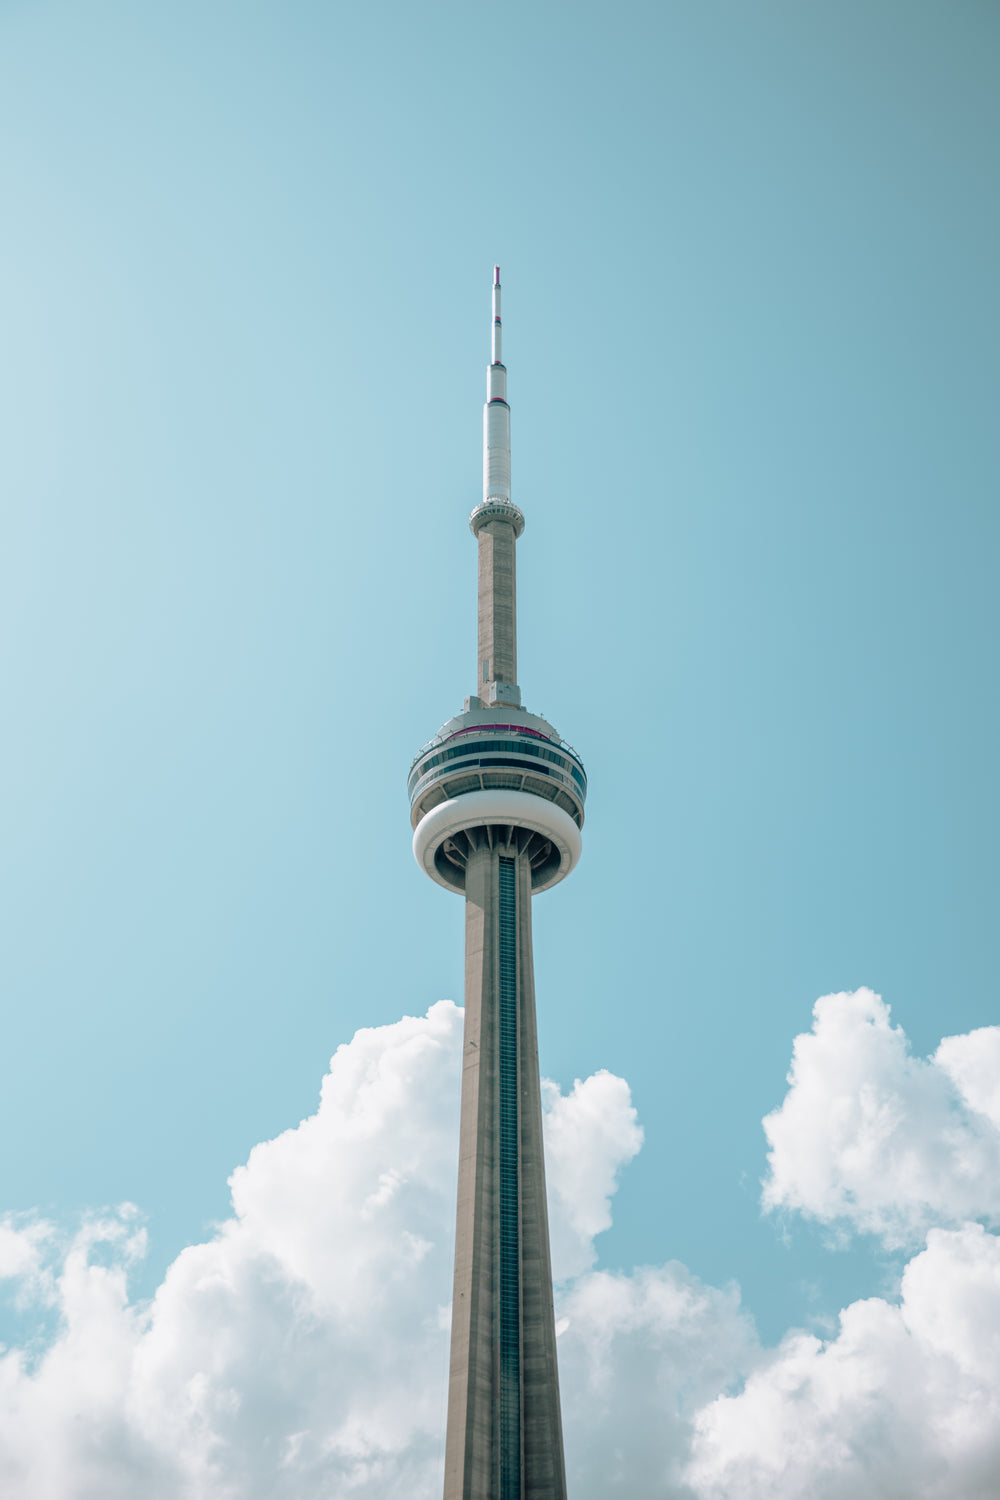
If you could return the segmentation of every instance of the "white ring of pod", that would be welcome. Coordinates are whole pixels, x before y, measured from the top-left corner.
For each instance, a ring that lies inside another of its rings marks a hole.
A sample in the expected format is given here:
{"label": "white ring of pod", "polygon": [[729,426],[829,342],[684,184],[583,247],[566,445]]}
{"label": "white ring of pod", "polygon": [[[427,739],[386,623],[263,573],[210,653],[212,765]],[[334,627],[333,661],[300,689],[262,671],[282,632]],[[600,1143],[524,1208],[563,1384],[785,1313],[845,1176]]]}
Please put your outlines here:
{"label": "white ring of pod", "polygon": [[530,830],[549,839],[559,854],[559,863],[541,884],[533,888],[535,893],[551,888],[567,876],[578,862],[582,849],[581,833],[572,817],[561,808],[543,798],[521,791],[506,789],[484,789],[453,798],[431,809],[419,822],[413,836],[413,851],[416,861],[426,874],[446,889],[455,890],[456,886],[445,880],[436,867],[435,856],[444,840],[464,830],[485,825],[514,826]]}

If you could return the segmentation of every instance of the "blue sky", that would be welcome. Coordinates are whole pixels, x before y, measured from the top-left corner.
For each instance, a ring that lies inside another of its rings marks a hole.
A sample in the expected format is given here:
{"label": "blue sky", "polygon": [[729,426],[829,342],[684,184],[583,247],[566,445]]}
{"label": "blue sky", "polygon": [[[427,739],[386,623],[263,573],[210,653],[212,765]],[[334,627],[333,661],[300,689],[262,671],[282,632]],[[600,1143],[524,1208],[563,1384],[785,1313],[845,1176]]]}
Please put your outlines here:
{"label": "blue sky", "polygon": [[528,518],[518,557],[523,695],[582,753],[591,779],[584,856],[573,879],[536,903],[535,935],[542,1070],[565,1087],[603,1067],[627,1078],[647,1143],[623,1176],[600,1264],[613,1268],[678,1259],[716,1286],[736,1279],[765,1339],[886,1288],[899,1259],[869,1235],[836,1252],[825,1229],[761,1215],[762,1116],[781,1102],[793,1043],[819,995],[869,985],[884,996],[918,1052],[996,1019],[997,285],[1000,13],[981,2],[705,3],[556,6],[32,3],[0,5],[2,506],[0,670],[3,698],[3,1206],[70,1222],[83,1210],[131,1200],[148,1216],[146,1286],[229,1210],[226,1177],[251,1147],[311,1114],[331,1051],[355,1032],[462,995],[462,906],[421,877],[410,855],[405,782],[411,755],[473,688],[475,568],[466,516],[477,498],[491,265],[503,265],[515,497]]}

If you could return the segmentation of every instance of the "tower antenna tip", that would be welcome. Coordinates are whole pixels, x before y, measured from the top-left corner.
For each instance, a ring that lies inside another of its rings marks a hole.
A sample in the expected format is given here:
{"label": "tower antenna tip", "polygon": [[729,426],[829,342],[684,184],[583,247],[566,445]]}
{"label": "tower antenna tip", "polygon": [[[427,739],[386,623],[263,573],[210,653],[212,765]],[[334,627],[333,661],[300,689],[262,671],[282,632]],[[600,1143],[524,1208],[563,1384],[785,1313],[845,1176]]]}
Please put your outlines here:
{"label": "tower antenna tip", "polygon": [[500,268],[498,264],[494,268],[494,285],[500,285]]}

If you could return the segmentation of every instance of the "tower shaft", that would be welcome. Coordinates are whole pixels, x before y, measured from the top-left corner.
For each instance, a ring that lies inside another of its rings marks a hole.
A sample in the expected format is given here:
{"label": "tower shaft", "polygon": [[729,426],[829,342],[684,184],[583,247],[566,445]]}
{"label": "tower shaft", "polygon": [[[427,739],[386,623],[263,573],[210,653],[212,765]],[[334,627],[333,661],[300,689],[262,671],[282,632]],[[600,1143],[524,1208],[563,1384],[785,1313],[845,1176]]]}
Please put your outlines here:
{"label": "tower shaft", "polygon": [[517,686],[515,530],[511,523],[500,519],[486,522],[478,531],[478,626],[479,686],[476,693],[487,702],[520,702]]}
{"label": "tower shaft", "polygon": [[532,954],[530,836],[519,830],[483,829],[470,838],[475,845],[466,864],[466,995],[459,1180],[444,1500],[566,1500],[545,1183]]}

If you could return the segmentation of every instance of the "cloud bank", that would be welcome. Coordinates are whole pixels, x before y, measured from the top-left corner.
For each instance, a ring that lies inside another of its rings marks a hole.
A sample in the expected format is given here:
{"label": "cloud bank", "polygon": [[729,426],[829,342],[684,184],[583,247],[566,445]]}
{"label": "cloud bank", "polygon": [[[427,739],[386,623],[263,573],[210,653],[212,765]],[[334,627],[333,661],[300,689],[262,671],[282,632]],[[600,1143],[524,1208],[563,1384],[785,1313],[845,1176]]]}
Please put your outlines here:
{"label": "cloud bank", "polygon": [[1000,1222],[1000,1026],[944,1039],[930,1059],[912,1057],[904,1031],[891,1025],[888,1006],[867,988],[853,993],[830,995],[816,1002],[813,1031],[796,1039],[786,1099],[763,1123],[770,1149],[764,1204],[787,1208],[830,1224],[838,1220],[878,1236],[895,1249],[921,1239],[930,1227],[976,1219]]}
{"label": "cloud bank", "polygon": [[[852,1303],[831,1340],[792,1331],[776,1350],[761,1350],[736,1288],[713,1289],[676,1262],[617,1275],[596,1269],[595,1237],[608,1227],[618,1175],[642,1144],[626,1081],[601,1071],[564,1093],[545,1084],[547,1152],[567,1458],[574,1500],[620,1495],[640,1500],[993,1500],[1000,1460],[1000,1241],[985,1228],[997,1215],[1000,1028],[945,1039],[930,1060],[914,1059],[878,996],[865,990],[818,1001],[812,1032],[796,1039],[787,1097],[765,1123],[770,1150],[765,1205],[914,1246],[897,1297]],[[182,1251],[148,1305],[129,1298],[128,1273],[146,1250],[140,1215],[128,1206],[85,1223],[69,1239],[50,1223],[22,1218],[0,1224],[0,1274],[57,1329],[43,1347],[0,1352],[0,1493],[11,1500],[348,1500],[438,1497],[441,1482],[457,1137],[461,1012],[445,1001],[423,1016],[360,1032],[333,1057],[316,1114],[255,1150],[231,1178],[233,1214],[208,1242]]]}
{"label": "cloud bank", "polygon": [[785,1100],[763,1123],[770,1149],[763,1204],[879,1236],[887,1248],[926,1242],[903,1270],[898,1302],[871,1297],[842,1311],[836,1338],[826,1341],[795,1331],[759,1363],[739,1395],[718,1397],[694,1417],[693,1457],[685,1475],[700,1500],[869,1500],[994,1500],[1000,1490],[1000,1242],[977,1221],[997,1222],[1000,1202],[1000,1027],[944,1039],[930,1059],[915,1058],[881,998],[863,989],[818,1000],[812,1031],[796,1038]]}
{"label": "cloud bank", "polygon": [[[67,1245],[50,1224],[8,1222],[0,1233],[0,1275],[18,1281],[22,1294],[59,1315],[59,1333],[35,1365],[21,1349],[0,1356],[0,1492],[9,1500],[69,1500],[134,1496],[179,1500],[436,1495],[440,1485],[448,1346],[462,1012],[444,1001],[419,1018],[360,1032],[333,1057],[316,1114],[255,1150],[231,1178],[233,1214],[208,1243],[186,1248],[172,1264],[149,1307],[131,1303],[127,1272],[146,1247],[135,1209],[127,1208],[85,1224]],[[625,1081],[603,1072],[576,1084],[568,1096],[546,1084],[555,1274],[578,1279],[596,1260],[592,1237],[608,1225],[618,1170],[638,1151],[642,1139]]]}
{"label": "cloud bank", "polygon": [[854,1303],[841,1313],[838,1337],[826,1342],[799,1332],[788,1336],[775,1355],[752,1374],[740,1396],[719,1398],[695,1417],[694,1458],[686,1474],[700,1500],[815,1500],[875,1500],[996,1500],[1000,1462],[1000,1241],[975,1224],[960,1230],[930,1230],[926,1248],[905,1266],[899,1304],[875,1298]]}

